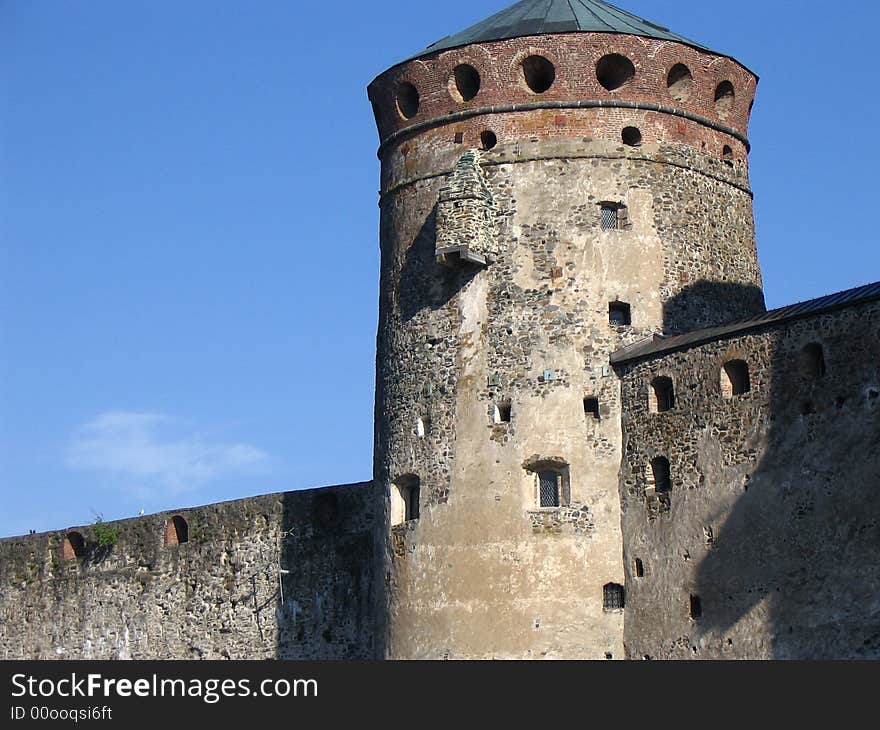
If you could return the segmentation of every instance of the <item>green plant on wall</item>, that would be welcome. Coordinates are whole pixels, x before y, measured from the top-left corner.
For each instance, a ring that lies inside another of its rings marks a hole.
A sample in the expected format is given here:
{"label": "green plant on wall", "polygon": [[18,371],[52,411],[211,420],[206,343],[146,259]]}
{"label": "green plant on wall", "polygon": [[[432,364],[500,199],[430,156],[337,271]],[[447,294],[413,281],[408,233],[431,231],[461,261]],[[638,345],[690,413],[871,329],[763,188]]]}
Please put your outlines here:
{"label": "green plant on wall", "polygon": [[99,547],[110,547],[116,544],[119,538],[119,530],[106,523],[101,515],[97,515],[93,525],[94,531]]}

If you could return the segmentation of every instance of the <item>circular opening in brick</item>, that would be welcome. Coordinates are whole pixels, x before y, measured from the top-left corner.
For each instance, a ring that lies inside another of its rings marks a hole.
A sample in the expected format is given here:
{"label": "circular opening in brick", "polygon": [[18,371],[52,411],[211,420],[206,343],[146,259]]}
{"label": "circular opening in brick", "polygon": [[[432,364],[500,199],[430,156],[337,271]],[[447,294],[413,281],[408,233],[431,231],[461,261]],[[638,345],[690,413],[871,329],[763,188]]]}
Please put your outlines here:
{"label": "circular opening in brick", "polygon": [[543,93],[550,89],[555,80],[555,66],[547,59],[541,56],[533,55],[523,60],[522,67],[525,81],[530,90],[538,94]]}
{"label": "circular opening in brick", "polygon": [[631,127],[625,127],[622,131],[622,140],[625,145],[634,147],[642,145],[642,134],[638,128],[629,126]]}
{"label": "circular opening in brick", "polygon": [[715,109],[719,117],[724,118],[728,116],[733,108],[735,100],[735,91],[733,85],[730,81],[722,81],[715,90]]}
{"label": "circular opening in brick", "polygon": [[481,80],[479,73],[474,67],[468,64],[461,64],[456,66],[453,72],[453,77],[456,91],[462,101],[468,101],[474,98],[477,94],[480,88]]}
{"label": "circular opening in brick", "polygon": [[416,88],[410,83],[406,82],[402,82],[398,85],[397,102],[398,109],[403,118],[408,119],[412,118],[418,113],[420,100],[419,94]]}
{"label": "circular opening in brick", "polygon": [[596,69],[596,75],[599,82],[606,90],[612,91],[621,88],[631,80],[635,74],[635,68],[632,62],[627,58],[619,54],[610,54],[601,58],[597,64]]}
{"label": "circular opening in brick", "polygon": [[685,101],[690,95],[691,89],[693,85],[693,77],[691,71],[686,65],[680,63],[675,65],[670,69],[667,80],[668,91],[673,98],[678,101]]}
{"label": "circular opening in brick", "polygon": [[481,144],[483,150],[490,150],[497,145],[497,137],[495,133],[489,130],[485,130],[480,135]]}

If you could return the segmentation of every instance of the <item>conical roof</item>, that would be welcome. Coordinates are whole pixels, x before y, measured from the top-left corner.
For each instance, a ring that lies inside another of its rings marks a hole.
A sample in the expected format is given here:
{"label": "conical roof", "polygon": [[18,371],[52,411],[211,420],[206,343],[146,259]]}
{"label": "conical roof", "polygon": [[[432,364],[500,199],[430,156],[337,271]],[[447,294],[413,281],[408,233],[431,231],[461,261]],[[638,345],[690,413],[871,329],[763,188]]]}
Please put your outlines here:
{"label": "conical roof", "polygon": [[439,51],[471,44],[526,36],[559,33],[579,32],[627,34],[682,43],[703,50],[711,52],[708,48],[672,32],[667,28],[634,15],[600,0],[521,0],[521,1],[458,33],[439,40],[411,58],[415,58]]}

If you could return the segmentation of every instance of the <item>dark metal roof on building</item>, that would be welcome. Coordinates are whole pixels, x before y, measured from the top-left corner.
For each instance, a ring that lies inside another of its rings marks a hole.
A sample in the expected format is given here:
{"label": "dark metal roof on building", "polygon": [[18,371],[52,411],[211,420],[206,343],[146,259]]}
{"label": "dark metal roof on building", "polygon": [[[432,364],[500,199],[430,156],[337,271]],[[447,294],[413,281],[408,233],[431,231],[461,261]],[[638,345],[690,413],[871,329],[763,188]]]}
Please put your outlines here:
{"label": "dark metal roof on building", "polygon": [[668,28],[639,17],[600,0],[521,0],[521,1],[458,33],[439,40],[412,58],[416,58],[430,53],[471,44],[534,35],[575,32],[608,33],[625,34],[678,42],[706,51],[712,52],[700,44],[671,32]]}
{"label": "dark metal roof on building", "polygon": [[880,281],[870,284],[807,301],[772,310],[758,316],[711,328],[697,330],[679,335],[667,336],[656,334],[652,337],[621,349],[612,354],[610,360],[611,364],[620,364],[630,361],[682,349],[753,330],[759,329],[767,325],[776,324],[808,316],[821,314],[845,307],[853,306],[880,299]]}

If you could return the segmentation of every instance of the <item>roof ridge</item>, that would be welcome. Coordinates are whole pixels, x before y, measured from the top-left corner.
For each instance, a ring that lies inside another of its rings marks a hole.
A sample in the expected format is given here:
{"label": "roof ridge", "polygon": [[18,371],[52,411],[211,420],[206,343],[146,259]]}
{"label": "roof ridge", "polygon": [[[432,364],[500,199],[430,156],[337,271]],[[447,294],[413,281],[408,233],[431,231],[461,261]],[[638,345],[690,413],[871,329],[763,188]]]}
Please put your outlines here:
{"label": "roof ridge", "polygon": [[610,360],[613,364],[617,364],[640,358],[699,345],[711,340],[737,334],[767,325],[783,322],[809,315],[823,314],[843,307],[861,304],[880,299],[880,281],[858,286],[769,310],[763,313],[713,326],[701,328],[674,335],[661,335],[662,339],[647,338],[623,347],[612,353]]}
{"label": "roof ridge", "polygon": [[428,54],[472,44],[521,37],[575,32],[614,33],[638,36],[681,43],[703,51],[715,53],[711,49],[676,33],[662,25],[641,17],[602,0],[521,0],[472,25],[457,33],[446,36],[430,44],[426,49],[406,60],[413,60]]}

